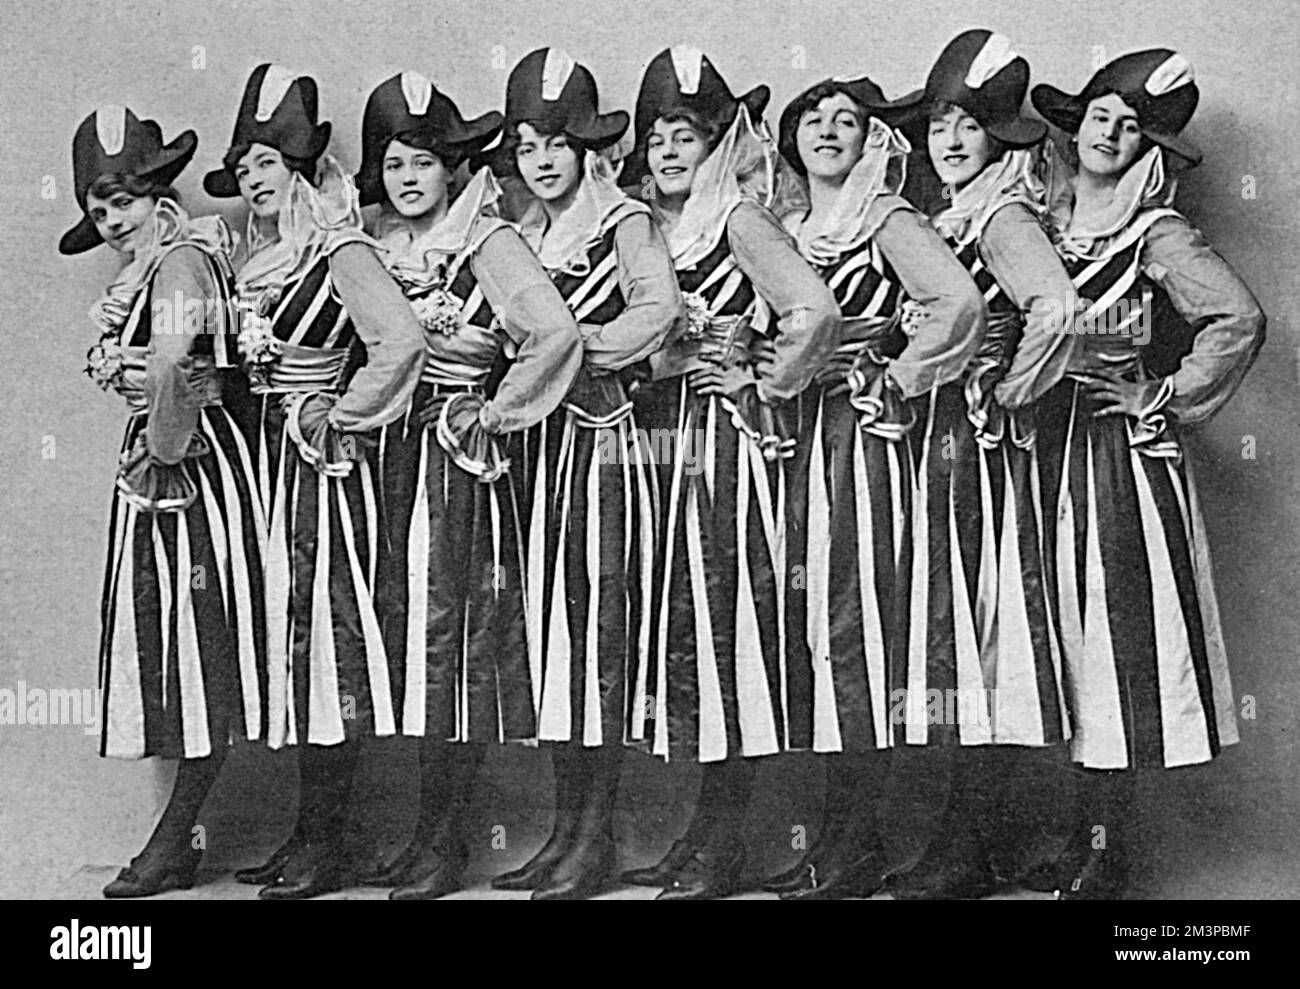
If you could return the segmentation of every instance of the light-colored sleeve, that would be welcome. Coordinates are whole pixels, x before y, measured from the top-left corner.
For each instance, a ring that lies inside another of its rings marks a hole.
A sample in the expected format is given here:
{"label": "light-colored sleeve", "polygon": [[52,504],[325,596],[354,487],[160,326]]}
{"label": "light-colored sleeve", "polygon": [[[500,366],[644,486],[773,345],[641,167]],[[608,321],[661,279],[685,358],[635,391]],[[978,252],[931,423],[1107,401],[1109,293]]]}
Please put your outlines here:
{"label": "light-colored sleeve", "polygon": [[517,345],[517,351],[493,398],[480,409],[480,422],[489,433],[506,433],[525,429],[539,422],[558,407],[575,379],[583,359],[583,342],[571,311],[540,263],[512,228],[503,227],[490,235],[480,246],[470,262],[482,291],[508,337]]}
{"label": "light-colored sleeve", "polygon": [[[202,253],[197,247],[185,246],[173,249],[163,258],[154,277],[152,288],[151,338],[146,360],[145,392],[148,408],[145,436],[148,454],[162,464],[175,465],[184,458],[198,421],[202,398],[191,382],[194,366],[191,349],[199,333],[216,331],[219,327],[207,325],[210,319],[220,319],[221,315],[209,302],[220,297]],[[204,314],[202,319],[187,318],[194,311]]]}
{"label": "light-colored sleeve", "polygon": [[1057,253],[1031,210],[1015,202],[998,210],[986,224],[980,239],[979,252],[991,274],[1021,312],[1024,320],[1023,333],[1007,372],[993,391],[999,404],[1012,409],[1020,408],[1040,398],[1063,377],[1079,338],[1074,331],[1077,293]]}
{"label": "light-colored sleeve", "polygon": [[742,271],[749,277],[758,296],[770,307],[777,320],[777,332],[773,341],[776,356],[757,381],[758,396],[765,402],[790,400],[802,392],[838,346],[843,331],[839,310],[831,291],[798,252],[793,240],[773,215],[758,204],[747,201],[734,209],[727,223],[731,249]]}
{"label": "light-colored sleeve", "polygon": [[983,299],[971,276],[927,220],[917,212],[899,209],[891,212],[876,234],[876,242],[897,274],[907,296],[922,310],[906,349],[889,366],[887,373],[904,397],[915,398],[960,377],[977,350],[984,332],[986,314]]}
{"label": "light-colored sleeve", "polygon": [[368,245],[350,242],[330,254],[330,271],[335,288],[354,325],[358,337],[366,348],[367,363],[354,374],[345,393],[329,411],[330,426],[342,432],[365,432],[393,422],[404,413],[418,384],[425,356],[424,334],[412,311],[411,306]]}
{"label": "light-colored sleeve", "polygon": [[619,315],[605,324],[580,324],[589,366],[600,370],[616,371],[646,358],[660,347],[679,319],[684,317],[684,308],[671,258],[662,235],[648,213],[637,212],[621,219],[615,227],[615,251],[617,258],[619,282],[626,305]]}
{"label": "light-colored sleeve", "polygon": [[1166,407],[1180,422],[1195,423],[1207,420],[1232,396],[1256,357],[1265,339],[1266,319],[1255,297],[1227,262],[1209,246],[1202,234],[1182,217],[1167,217],[1156,221],[1146,235],[1141,262],[1144,272],[1166,292],[1173,306],[1191,326],[1195,334],[1191,350],[1172,377],[1174,394]]}

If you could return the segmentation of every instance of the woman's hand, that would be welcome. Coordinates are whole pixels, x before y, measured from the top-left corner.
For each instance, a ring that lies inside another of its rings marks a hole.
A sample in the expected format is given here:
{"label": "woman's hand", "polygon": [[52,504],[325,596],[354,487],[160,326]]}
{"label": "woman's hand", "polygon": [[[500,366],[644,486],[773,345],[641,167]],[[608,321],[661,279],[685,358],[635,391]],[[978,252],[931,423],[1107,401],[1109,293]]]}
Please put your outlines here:
{"label": "woman's hand", "polygon": [[756,385],[757,381],[749,367],[711,365],[691,373],[689,383],[696,392],[702,395],[721,395],[733,398],[747,387]]}
{"label": "woman's hand", "polygon": [[850,389],[848,382],[848,376],[857,363],[857,355],[849,353],[834,353],[822,368],[814,375],[813,384],[830,388],[827,392],[828,397],[847,393]]}
{"label": "woman's hand", "polygon": [[1095,404],[1093,415],[1099,417],[1109,415],[1122,414],[1137,418],[1151,405],[1159,392],[1161,385],[1160,381],[1129,381],[1116,374],[1098,371],[1084,374],[1090,397]]}

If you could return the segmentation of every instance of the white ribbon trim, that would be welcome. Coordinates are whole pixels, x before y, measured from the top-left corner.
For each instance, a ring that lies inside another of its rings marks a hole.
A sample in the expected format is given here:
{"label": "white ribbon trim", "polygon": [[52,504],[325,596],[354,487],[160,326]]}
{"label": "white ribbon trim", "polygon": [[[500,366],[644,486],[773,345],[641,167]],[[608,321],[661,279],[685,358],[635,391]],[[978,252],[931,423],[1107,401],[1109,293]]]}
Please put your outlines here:
{"label": "white ribbon trim", "polygon": [[267,69],[260,86],[255,119],[259,122],[266,122],[273,116],[296,78],[295,73],[283,66],[272,64]]}
{"label": "white ribbon trim", "polygon": [[1011,45],[1011,41],[1004,35],[997,33],[991,33],[969,67],[964,82],[970,89],[979,89],[991,78],[1019,57]]}

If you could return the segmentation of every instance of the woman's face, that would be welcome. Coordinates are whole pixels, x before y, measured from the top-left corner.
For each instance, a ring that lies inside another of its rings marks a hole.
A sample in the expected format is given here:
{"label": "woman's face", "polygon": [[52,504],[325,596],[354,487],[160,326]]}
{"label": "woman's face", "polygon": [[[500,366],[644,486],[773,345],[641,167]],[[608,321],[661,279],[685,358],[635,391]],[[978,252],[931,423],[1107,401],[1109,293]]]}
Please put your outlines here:
{"label": "woman's face", "polygon": [[1089,102],[1076,137],[1080,168],[1097,176],[1106,177],[1118,177],[1133,163],[1142,149],[1143,141],[1138,122],[1136,111],[1125,103],[1117,94],[1109,94]]}
{"label": "woman's face", "polygon": [[279,151],[266,145],[254,144],[235,166],[235,177],[242,197],[254,215],[259,218],[275,218],[287,203],[293,173],[286,165]]}
{"label": "woman's face", "polygon": [[402,216],[413,219],[424,216],[445,206],[451,174],[441,159],[431,151],[409,146],[397,140],[389,142],[382,165],[383,181],[387,196],[394,209]]}
{"label": "woman's face", "polygon": [[1001,154],[1001,146],[975,119],[959,107],[951,106],[944,112],[932,114],[928,126],[928,151],[931,162],[942,183],[960,189],[980,174],[988,164]]}
{"label": "woman's face", "polygon": [[686,121],[669,122],[659,118],[654,124],[647,143],[647,161],[660,195],[671,198],[685,198],[689,196],[696,171],[709,154],[706,140]]}
{"label": "woman's face", "polygon": [[517,128],[519,139],[515,152],[516,163],[521,176],[531,192],[546,203],[562,199],[576,188],[581,176],[580,160],[577,150],[565,134],[542,136],[528,123],[520,123]]}
{"label": "woman's face", "polygon": [[154,229],[154,213],[156,202],[150,195],[136,197],[122,190],[103,200],[92,194],[87,196],[86,211],[104,242],[124,255],[133,256],[140,246],[148,243],[152,237]]}
{"label": "woman's face", "polygon": [[860,107],[844,93],[836,93],[821,100],[816,106],[805,111],[800,118],[796,131],[796,145],[800,159],[809,175],[833,181],[844,179],[861,158],[866,132],[864,115]]}

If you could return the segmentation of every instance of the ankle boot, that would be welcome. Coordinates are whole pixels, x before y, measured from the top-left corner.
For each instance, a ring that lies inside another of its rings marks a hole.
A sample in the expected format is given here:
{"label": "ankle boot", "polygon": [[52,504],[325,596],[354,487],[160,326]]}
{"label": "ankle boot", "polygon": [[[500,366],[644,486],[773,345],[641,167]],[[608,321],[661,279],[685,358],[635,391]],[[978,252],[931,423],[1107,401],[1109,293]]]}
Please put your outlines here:
{"label": "ankle boot", "polygon": [[555,784],[555,809],[553,831],[547,842],[523,865],[493,878],[490,883],[493,889],[511,891],[534,890],[545,882],[571,845],[578,825],[582,795],[574,781],[569,766],[567,744],[551,746],[553,771]]}
{"label": "ankle boot", "polygon": [[346,857],[338,840],[325,840],[319,842],[305,841],[295,850],[274,880],[259,891],[258,898],[266,900],[297,900],[311,898],[344,889],[348,882]]}
{"label": "ankle boot", "polygon": [[135,858],[103,890],[104,898],[131,898],[152,896],[175,889],[191,889],[203,853],[202,849],[193,849],[187,845],[182,851],[167,855],[157,855],[150,857],[143,853]]}
{"label": "ankle boot", "polygon": [[696,850],[696,845],[687,835],[673,843],[665,856],[653,865],[623,872],[619,878],[620,882],[631,885],[664,888],[670,885],[680,870],[692,856]]}
{"label": "ankle boot", "polygon": [[728,850],[715,842],[713,846],[697,850],[679,871],[672,883],[657,896],[657,900],[698,900],[724,898],[744,891],[744,877],[746,854],[743,844],[738,844]]}
{"label": "ankle boot", "polygon": [[468,860],[468,851],[465,846],[451,847],[443,845],[426,847],[415,858],[402,881],[389,895],[389,900],[400,901],[437,899],[463,888],[463,878]]}
{"label": "ankle boot", "polygon": [[532,900],[567,900],[586,899],[600,894],[607,886],[617,867],[617,855],[614,841],[609,835],[601,832],[580,833],[565,855],[555,865],[545,880],[532,893]]}

